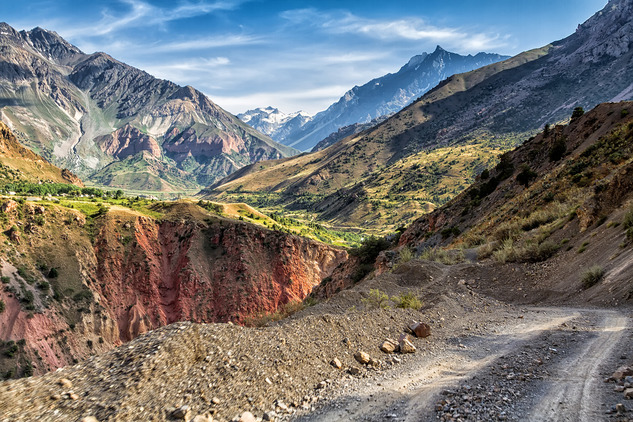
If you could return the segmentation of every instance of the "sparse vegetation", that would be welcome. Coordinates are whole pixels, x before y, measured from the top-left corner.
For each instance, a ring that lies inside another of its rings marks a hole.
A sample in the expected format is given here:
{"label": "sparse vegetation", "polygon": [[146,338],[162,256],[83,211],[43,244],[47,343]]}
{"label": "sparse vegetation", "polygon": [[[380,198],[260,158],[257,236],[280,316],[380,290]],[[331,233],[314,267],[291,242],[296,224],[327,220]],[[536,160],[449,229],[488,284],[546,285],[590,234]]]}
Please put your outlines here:
{"label": "sparse vegetation", "polygon": [[595,265],[583,272],[581,280],[584,288],[587,289],[599,283],[602,279],[604,277],[605,271],[600,265]]}
{"label": "sparse vegetation", "polygon": [[408,293],[403,293],[397,296],[393,296],[391,299],[395,304],[397,308],[412,309],[419,310],[423,304],[419,297],[412,292],[406,292]]}
{"label": "sparse vegetation", "polygon": [[463,251],[455,249],[451,250],[447,250],[439,248],[427,248],[420,254],[420,259],[437,262],[447,265],[454,265],[464,261],[464,256]]}
{"label": "sparse vegetation", "polygon": [[278,310],[272,313],[260,313],[245,319],[244,325],[251,327],[262,327],[272,322],[278,321],[287,317],[305,308],[304,302],[298,301],[291,301],[279,307]]}
{"label": "sparse vegetation", "polygon": [[409,247],[405,246],[399,252],[399,258],[398,263],[400,264],[405,263],[410,261],[414,256],[413,252]]}
{"label": "sparse vegetation", "polygon": [[389,307],[389,298],[388,294],[378,289],[371,289],[367,298],[362,299],[362,302],[371,308],[380,308],[385,309]]}

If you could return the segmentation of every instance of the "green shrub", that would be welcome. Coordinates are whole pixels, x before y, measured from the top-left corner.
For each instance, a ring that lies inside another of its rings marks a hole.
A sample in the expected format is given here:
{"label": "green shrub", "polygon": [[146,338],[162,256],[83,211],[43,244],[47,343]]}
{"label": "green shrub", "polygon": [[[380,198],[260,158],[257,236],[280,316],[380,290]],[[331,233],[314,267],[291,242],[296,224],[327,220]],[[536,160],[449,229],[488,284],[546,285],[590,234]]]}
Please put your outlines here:
{"label": "green shrub", "polygon": [[57,268],[53,267],[53,269],[52,267],[48,273],[48,278],[56,278],[59,276],[59,272]]}
{"label": "green shrub", "polygon": [[590,242],[587,241],[583,242],[577,251],[578,254],[582,253],[586,250],[589,243]]}
{"label": "green shrub", "polygon": [[527,165],[523,165],[522,168],[521,172],[516,176],[516,181],[520,184],[526,187],[537,177],[537,173],[536,173],[530,169]]}
{"label": "green shrub", "polygon": [[400,250],[399,255],[399,259],[398,263],[404,263],[408,262],[413,259],[414,255],[412,251],[409,247],[405,247]]}
{"label": "green shrub", "polygon": [[605,270],[601,266],[597,265],[591,267],[583,272],[581,281],[585,289],[587,289],[595,285],[601,281],[605,274]]}
{"label": "green shrub", "polygon": [[396,304],[396,307],[406,309],[410,309],[419,310],[423,304],[421,300],[412,292],[406,292],[408,293],[403,293],[398,296],[394,296],[390,299]]}
{"label": "green shrub", "polygon": [[3,284],[8,284],[10,282],[10,278],[7,276],[2,276],[0,279]]}
{"label": "green shrub", "polygon": [[559,161],[565,154],[567,151],[567,146],[564,138],[559,138],[553,143],[552,147],[549,152],[549,161],[554,162]]}
{"label": "green shrub", "polygon": [[573,121],[583,116],[585,112],[583,108],[581,107],[576,107],[573,111],[571,116],[571,120]]}
{"label": "green shrub", "polygon": [[383,238],[379,238],[374,236],[370,236],[362,241],[362,245],[357,248],[351,250],[350,254],[359,258],[360,262],[363,264],[373,264],[377,257],[380,252],[386,249],[390,246],[390,242]]}
{"label": "green shrub", "polygon": [[0,313],[3,313],[6,307],[5,303],[1,298],[0,300]]}
{"label": "green shrub", "polygon": [[384,292],[378,289],[370,289],[369,296],[361,301],[370,307],[376,307],[380,308],[385,309],[389,307],[389,296]]}

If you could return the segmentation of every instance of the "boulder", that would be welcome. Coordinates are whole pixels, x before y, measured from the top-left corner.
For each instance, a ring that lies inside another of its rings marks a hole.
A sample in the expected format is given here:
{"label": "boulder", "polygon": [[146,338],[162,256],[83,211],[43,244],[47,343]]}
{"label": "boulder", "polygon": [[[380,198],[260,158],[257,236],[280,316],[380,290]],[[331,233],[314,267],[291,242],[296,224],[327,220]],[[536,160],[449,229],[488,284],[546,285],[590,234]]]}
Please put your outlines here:
{"label": "boulder", "polygon": [[385,339],[380,346],[380,350],[385,353],[390,354],[398,351],[399,347],[398,343],[396,341],[389,339]]}
{"label": "boulder", "polygon": [[337,369],[341,369],[342,368],[342,364],[340,360],[338,358],[334,358],[330,363],[331,365]]}
{"label": "boulder", "polygon": [[407,334],[404,333],[400,335],[399,340],[399,347],[400,353],[406,354],[408,353],[412,353],[416,352],[416,349],[412,342],[412,338]]}
{"label": "boulder", "polygon": [[356,361],[364,365],[369,363],[371,358],[370,359],[370,355],[367,353],[362,351],[358,351],[358,352],[354,354],[354,359],[355,357]]}
{"label": "boulder", "polygon": [[627,399],[633,399],[633,388],[627,388],[624,392],[624,397]]}
{"label": "boulder", "polygon": [[172,414],[173,418],[183,420],[188,420],[190,417],[191,411],[190,406],[186,405],[184,405],[174,410]]}
{"label": "boulder", "polygon": [[624,379],[626,376],[630,376],[633,375],[633,370],[631,367],[625,366],[621,366],[612,374],[611,378],[617,381]]}
{"label": "boulder", "polygon": [[416,337],[421,338],[425,338],[431,335],[431,328],[428,324],[421,322],[417,322],[410,324],[409,327]]}

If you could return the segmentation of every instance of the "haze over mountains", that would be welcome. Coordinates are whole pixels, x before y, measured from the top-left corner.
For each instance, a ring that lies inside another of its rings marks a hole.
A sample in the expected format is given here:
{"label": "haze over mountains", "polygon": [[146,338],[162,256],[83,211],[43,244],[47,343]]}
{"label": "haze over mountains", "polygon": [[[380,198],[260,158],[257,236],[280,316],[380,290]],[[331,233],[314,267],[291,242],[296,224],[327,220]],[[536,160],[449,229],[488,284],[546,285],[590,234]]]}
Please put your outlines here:
{"label": "haze over mountains", "polygon": [[[251,192],[260,200],[268,199],[288,207],[315,210],[321,217],[339,224],[373,225],[377,215],[387,208],[397,224],[406,222],[412,212],[425,213],[427,202],[438,204],[455,195],[468,185],[446,185],[455,179],[456,162],[463,161],[462,181],[472,181],[475,175],[486,167],[487,157],[524,141],[547,123],[554,123],[568,119],[575,107],[581,106],[587,109],[603,102],[633,99],[633,84],[630,77],[633,67],[631,41],[633,6],[630,0],[615,0],[584,23],[569,37],[538,49],[522,53],[510,59],[469,72],[452,76],[410,105],[381,124],[357,135],[351,136],[322,151],[257,167],[248,167],[212,186],[207,192],[213,198],[231,197],[237,186],[241,186],[241,192]],[[468,157],[458,154],[434,165],[426,162],[428,152],[457,147],[467,146],[485,154]]]}
{"label": "haze over mountains", "polygon": [[397,72],[374,79],[361,86],[356,86],[344,94],[340,99],[325,110],[318,113],[310,119],[286,120],[278,127],[268,132],[269,122],[251,118],[259,109],[249,111],[237,116],[241,119],[279,142],[301,150],[311,150],[317,143],[345,126],[368,123],[374,119],[400,111],[406,105],[435,86],[441,81],[454,74],[465,72],[509,58],[498,54],[482,53],[464,56],[449,52],[438,46],[434,52],[415,56]]}
{"label": "haze over mountains", "polygon": [[293,154],[294,150],[277,143],[246,125],[219,107],[197,90],[155,78],[148,74],[118,61],[104,53],[85,54],[54,33],[40,28],[18,32],[3,22],[0,26],[0,115],[26,145],[60,166],[68,167],[82,175],[108,186],[147,190],[179,190],[204,185],[258,160],[280,158]]}

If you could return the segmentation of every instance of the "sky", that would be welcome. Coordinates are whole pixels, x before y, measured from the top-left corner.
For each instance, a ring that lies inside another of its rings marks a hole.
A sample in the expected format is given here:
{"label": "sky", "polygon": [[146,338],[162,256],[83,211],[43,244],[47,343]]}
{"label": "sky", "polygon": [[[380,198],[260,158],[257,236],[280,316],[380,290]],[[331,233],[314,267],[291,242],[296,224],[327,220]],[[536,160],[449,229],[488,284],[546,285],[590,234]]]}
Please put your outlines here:
{"label": "sky", "polygon": [[532,0],[528,2],[501,0],[338,0],[298,0],[292,1],[244,0],[1,0],[0,19],[19,30],[40,27],[56,32],[86,53],[102,51],[121,61],[144,70],[154,76],[197,88],[222,107],[235,114],[257,107],[275,106],[286,113],[301,110],[312,113],[324,110],[355,85],[361,85],[376,77],[395,72],[412,57],[423,52],[432,52],[438,44],[446,50],[462,54],[475,54],[481,51],[512,55],[561,39],[574,32],[577,26],[606,5],[607,0]]}

